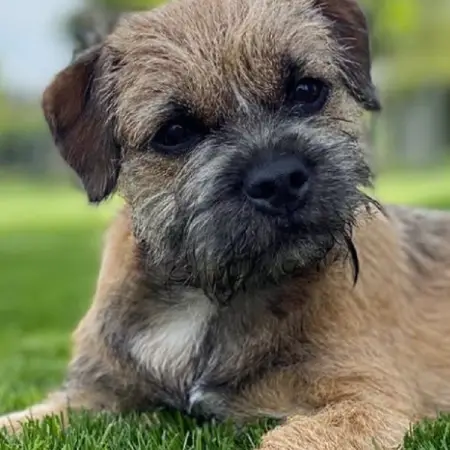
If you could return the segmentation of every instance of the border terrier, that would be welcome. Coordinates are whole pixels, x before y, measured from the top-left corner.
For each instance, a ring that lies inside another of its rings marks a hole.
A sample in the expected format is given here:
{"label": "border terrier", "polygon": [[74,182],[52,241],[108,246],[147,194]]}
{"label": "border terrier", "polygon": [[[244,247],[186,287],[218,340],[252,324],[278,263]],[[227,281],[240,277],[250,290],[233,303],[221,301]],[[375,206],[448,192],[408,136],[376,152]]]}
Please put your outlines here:
{"label": "border terrier", "polygon": [[153,10],[125,15],[100,43],[82,53],[50,83],[43,96],[43,111],[62,156],[77,173],[91,202],[98,203],[117,191],[125,203],[108,232],[94,302],[74,334],[74,351],[63,386],[40,404],[2,418],[0,424],[15,432],[28,420],[58,414],[67,419],[69,410],[125,412],[170,407],[203,418],[233,419],[238,423],[263,417],[279,418],[281,424],[263,436],[261,450],[398,448],[411,423],[450,407],[450,214],[376,203],[367,193],[372,177],[365,146],[365,113],[381,109],[371,75],[371,56],[366,20],[355,0],[176,0]]}

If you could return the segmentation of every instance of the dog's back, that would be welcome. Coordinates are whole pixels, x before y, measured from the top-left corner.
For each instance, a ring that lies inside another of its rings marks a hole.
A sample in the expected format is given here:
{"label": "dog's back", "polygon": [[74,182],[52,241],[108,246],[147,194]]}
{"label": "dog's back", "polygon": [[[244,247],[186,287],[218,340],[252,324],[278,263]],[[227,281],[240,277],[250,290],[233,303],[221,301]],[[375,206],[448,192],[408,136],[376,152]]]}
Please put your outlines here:
{"label": "dog's back", "polygon": [[408,291],[407,297],[410,302],[409,327],[404,330],[411,340],[411,348],[420,368],[417,374],[417,381],[428,402],[431,414],[438,410],[448,410],[450,406],[450,369],[449,365],[450,357],[450,213],[402,206],[388,206],[387,212],[397,226],[404,251],[408,279],[405,286]]}

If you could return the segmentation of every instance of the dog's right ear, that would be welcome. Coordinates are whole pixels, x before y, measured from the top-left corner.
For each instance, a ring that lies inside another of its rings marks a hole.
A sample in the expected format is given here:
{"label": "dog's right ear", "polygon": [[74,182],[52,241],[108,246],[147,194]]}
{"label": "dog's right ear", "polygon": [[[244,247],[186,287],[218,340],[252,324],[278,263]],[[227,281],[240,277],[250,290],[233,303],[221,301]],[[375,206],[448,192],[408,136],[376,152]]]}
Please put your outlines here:
{"label": "dog's right ear", "polygon": [[42,107],[54,140],[64,159],[80,178],[87,193],[90,202],[98,203],[112,193],[116,185],[120,166],[120,149],[114,140],[111,119],[108,115],[110,111],[109,101],[105,96],[104,90],[100,89],[101,78],[107,66],[104,61],[102,44],[88,50],[76,58],[72,64],[60,72],[46,89],[43,96]]}

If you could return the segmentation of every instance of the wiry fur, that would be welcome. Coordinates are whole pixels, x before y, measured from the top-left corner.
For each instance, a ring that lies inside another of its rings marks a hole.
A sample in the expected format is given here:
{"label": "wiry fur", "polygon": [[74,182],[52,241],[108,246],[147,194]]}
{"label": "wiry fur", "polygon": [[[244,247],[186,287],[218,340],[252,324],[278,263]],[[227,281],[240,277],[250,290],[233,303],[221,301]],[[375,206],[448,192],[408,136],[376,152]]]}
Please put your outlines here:
{"label": "wiry fur", "polygon": [[[246,123],[206,140],[189,159],[184,167],[167,189],[152,196],[152,186],[132,186],[133,192],[127,191],[127,197],[132,205],[137,237],[148,244],[148,261],[170,281],[176,277],[178,281],[197,286],[213,297],[230,297],[238,290],[256,288],[279,282],[285,275],[321,263],[332,249],[340,256],[346,256],[345,247],[351,245],[352,231],[358,213],[370,200],[358,188],[370,184],[370,172],[356,140],[341,132],[327,133],[312,124],[299,124],[283,116],[266,118],[254,112],[254,123]],[[272,217],[257,213],[241,191],[241,185],[245,172],[255,159],[274,158],[282,147],[286,153],[298,154],[306,160],[314,174],[312,191],[298,215],[289,219]],[[138,181],[143,164],[139,157],[131,164],[125,164],[123,169],[126,176]]]}
{"label": "wiry fur", "polygon": [[[117,190],[126,203],[108,232],[94,302],[75,332],[73,356],[62,388],[43,403],[0,419],[11,430],[20,430],[25,420],[61,413],[66,422],[69,410],[148,411],[168,406],[202,417],[231,418],[238,422],[271,416],[284,422],[264,438],[261,449],[268,450],[396,448],[411,422],[449,408],[450,314],[450,215],[397,207],[381,208],[359,189],[370,186],[371,176],[363,139],[363,112],[380,108],[370,76],[370,53],[365,20],[354,0],[178,0],[152,11],[125,16],[103,43],[86,51],[56,77],[44,94],[43,109],[56,142],[68,164],[79,174],[91,202],[99,202]],[[257,211],[242,193],[242,180],[249,166],[287,154],[304,161],[309,170],[308,189],[301,208],[287,216],[270,216]],[[174,113],[174,108],[200,120],[207,131],[200,142],[183,155],[158,154],[151,138]],[[320,77],[329,83],[331,95],[322,112],[305,119],[289,101],[286,80],[293,68],[303,76]]]}

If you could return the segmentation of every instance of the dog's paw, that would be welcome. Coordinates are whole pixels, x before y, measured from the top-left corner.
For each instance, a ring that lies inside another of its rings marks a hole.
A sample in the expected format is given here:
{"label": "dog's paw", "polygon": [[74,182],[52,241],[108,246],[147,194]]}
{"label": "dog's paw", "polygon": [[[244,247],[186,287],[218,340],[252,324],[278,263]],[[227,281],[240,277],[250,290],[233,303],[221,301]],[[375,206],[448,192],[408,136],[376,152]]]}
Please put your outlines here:
{"label": "dog's paw", "polygon": [[0,430],[4,432],[6,430],[7,433],[20,433],[26,423],[33,422],[37,423],[42,422],[45,418],[53,416],[59,416],[64,423],[66,416],[66,410],[59,407],[60,405],[49,402],[35,405],[30,408],[20,411],[13,412],[0,417]]}
{"label": "dog's paw", "polygon": [[295,440],[292,435],[281,427],[279,427],[269,432],[263,437],[262,442],[258,450],[308,450],[314,448],[302,445],[297,435]]}
{"label": "dog's paw", "polygon": [[0,417],[0,432],[11,434],[15,433],[19,433],[22,429],[24,422],[31,419],[24,413],[18,412],[16,413],[8,414]]}

